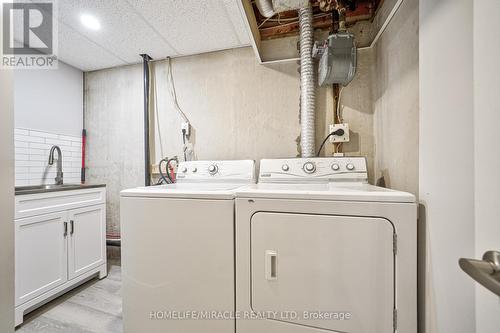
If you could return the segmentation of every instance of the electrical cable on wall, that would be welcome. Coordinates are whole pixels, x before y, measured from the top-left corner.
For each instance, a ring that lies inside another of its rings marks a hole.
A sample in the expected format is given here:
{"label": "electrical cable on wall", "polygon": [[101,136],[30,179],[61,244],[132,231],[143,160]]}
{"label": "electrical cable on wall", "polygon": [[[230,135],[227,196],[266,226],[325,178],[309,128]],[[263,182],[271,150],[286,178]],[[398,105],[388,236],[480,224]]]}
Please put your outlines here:
{"label": "electrical cable on wall", "polygon": [[[338,125],[343,123],[343,118],[342,111],[343,111],[341,103],[342,97],[342,93],[345,87],[343,85],[339,90],[339,92],[336,101],[336,110],[335,114]],[[334,153],[342,153],[343,151],[343,143],[337,143],[334,147]]]}
{"label": "electrical cable on wall", "polygon": [[344,131],[345,130],[341,129],[336,130],[338,131],[332,132],[326,136],[322,142],[318,151],[316,155],[316,157],[319,157],[322,150],[325,144],[330,137],[335,135],[339,136],[344,135]]}
{"label": "electrical cable on wall", "polygon": [[154,111],[156,118],[156,124],[158,136],[159,143],[160,147],[160,151],[161,157],[165,156],[164,153],[163,146],[163,142],[161,132],[160,119],[158,107],[158,94],[157,90],[156,73],[153,67],[153,70],[150,69],[151,72],[154,96]]}
{"label": "electrical cable on wall", "polygon": [[343,123],[342,111],[341,103],[342,93],[345,87],[341,87],[337,98],[336,109],[336,115],[338,123]]}
{"label": "electrical cable on wall", "polygon": [[183,150],[184,160],[190,160],[194,159],[194,151],[190,142],[191,131],[190,126],[191,128],[190,122],[186,115],[181,108],[178,103],[175,87],[172,70],[172,65],[171,58],[167,56],[167,80],[169,92],[175,109],[183,120],[182,128]]}

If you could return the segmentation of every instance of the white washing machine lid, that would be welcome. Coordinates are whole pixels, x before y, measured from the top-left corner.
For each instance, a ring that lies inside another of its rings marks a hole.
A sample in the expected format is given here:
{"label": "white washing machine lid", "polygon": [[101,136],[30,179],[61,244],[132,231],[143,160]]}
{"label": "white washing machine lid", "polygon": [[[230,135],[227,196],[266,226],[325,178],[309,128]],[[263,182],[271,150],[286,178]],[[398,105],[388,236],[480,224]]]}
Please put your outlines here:
{"label": "white washing machine lid", "polygon": [[414,195],[404,192],[392,190],[363,183],[349,183],[331,182],[329,183],[297,183],[293,184],[287,183],[261,183],[249,185],[236,190],[236,196],[246,198],[263,198],[286,199],[293,199],[347,201],[384,202],[415,203],[416,199]]}
{"label": "white washing machine lid", "polygon": [[236,190],[247,185],[238,183],[237,183],[177,183],[171,184],[157,186],[142,187],[125,190],[120,193],[121,197],[128,197],[171,198],[181,198],[204,199],[234,199]]}

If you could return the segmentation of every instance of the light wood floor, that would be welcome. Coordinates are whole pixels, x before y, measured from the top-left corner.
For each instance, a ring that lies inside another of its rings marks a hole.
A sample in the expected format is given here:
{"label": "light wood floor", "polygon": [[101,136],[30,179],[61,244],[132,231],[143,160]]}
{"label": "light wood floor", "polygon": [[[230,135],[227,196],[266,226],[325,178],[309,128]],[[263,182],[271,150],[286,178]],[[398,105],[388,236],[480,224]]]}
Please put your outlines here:
{"label": "light wood floor", "polygon": [[122,324],[121,276],[121,267],[117,265],[110,265],[108,272],[108,276],[102,280],[94,279],[58,298],[25,316],[24,323],[15,331],[17,333],[123,333]]}

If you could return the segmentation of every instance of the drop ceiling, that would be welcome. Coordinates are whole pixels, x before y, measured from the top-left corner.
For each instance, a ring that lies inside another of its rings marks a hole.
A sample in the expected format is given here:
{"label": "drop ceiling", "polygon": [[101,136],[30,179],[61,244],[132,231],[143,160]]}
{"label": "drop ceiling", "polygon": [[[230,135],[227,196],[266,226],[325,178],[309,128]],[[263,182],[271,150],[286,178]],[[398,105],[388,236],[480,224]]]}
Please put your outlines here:
{"label": "drop ceiling", "polygon": [[[236,0],[86,0],[66,0],[58,2],[58,59],[84,71],[89,71],[141,62],[139,54],[147,53],[154,59],[190,55],[250,45],[249,36],[241,13]],[[101,22],[101,29],[97,31],[89,30],[80,23],[81,14],[89,14],[94,16]]]}

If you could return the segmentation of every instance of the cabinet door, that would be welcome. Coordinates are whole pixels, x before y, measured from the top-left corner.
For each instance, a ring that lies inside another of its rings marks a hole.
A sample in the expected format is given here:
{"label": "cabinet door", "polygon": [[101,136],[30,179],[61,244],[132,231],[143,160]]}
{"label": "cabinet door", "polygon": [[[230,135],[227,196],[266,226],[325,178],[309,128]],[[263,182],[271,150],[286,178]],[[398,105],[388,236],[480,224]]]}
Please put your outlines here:
{"label": "cabinet door", "polygon": [[67,216],[67,212],[61,212],[37,216],[23,219],[19,219],[15,221],[15,290],[16,306],[24,303],[66,282],[67,280],[67,240],[65,224]]}
{"label": "cabinet door", "polygon": [[74,278],[92,269],[101,265],[106,262],[105,234],[106,234],[106,218],[105,205],[97,205],[68,211],[69,229],[69,247],[68,251],[69,279]]}

